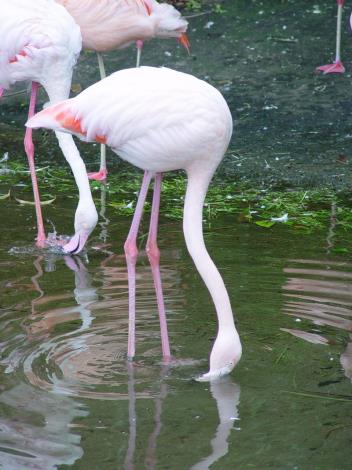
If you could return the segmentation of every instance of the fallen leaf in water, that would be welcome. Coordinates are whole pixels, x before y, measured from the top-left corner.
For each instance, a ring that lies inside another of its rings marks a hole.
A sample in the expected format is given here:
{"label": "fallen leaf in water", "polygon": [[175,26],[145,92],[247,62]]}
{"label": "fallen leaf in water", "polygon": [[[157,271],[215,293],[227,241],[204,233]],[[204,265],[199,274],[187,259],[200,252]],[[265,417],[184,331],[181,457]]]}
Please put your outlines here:
{"label": "fallen leaf in water", "polygon": [[[17,198],[15,198],[17,202],[18,202],[23,205],[35,205],[35,202],[33,201],[28,201]],[[52,204],[56,199],[56,197],[53,197],[55,198],[45,201],[41,201],[41,206],[46,205]]]}
{"label": "fallen leaf in water", "polygon": [[71,86],[71,91],[74,93],[80,93],[82,91],[82,87],[81,84],[77,83],[73,83]]}
{"label": "fallen leaf in water", "polygon": [[9,196],[10,198],[10,189],[7,194],[3,195],[0,195],[0,200],[3,200],[8,198]]}
{"label": "fallen leaf in water", "polygon": [[348,163],[348,159],[346,155],[344,154],[340,154],[336,159],[336,163],[342,164],[346,164]]}

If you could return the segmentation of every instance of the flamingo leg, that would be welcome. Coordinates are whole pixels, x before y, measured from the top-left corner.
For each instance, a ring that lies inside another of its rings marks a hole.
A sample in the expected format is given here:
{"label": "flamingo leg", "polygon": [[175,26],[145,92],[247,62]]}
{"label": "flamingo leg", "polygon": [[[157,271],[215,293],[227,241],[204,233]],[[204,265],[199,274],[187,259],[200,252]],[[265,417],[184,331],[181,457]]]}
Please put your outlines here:
{"label": "flamingo leg", "polygon": [[135,311],[136,305],[135,301],[136,283],[136,273],[135,271],[138,251],[136,242],[144,205],[148,190],[153,173],[149,171],[145,171],[141,188],[138,198],[134,215],[128,236],[124,245],[128,274],[129,300],[129,317],[128,340],[128,358],[133,359],[135,352]]}
{"label": "flamingo leg", "polygon": [[345,73],[345,68],[341,61],[341,31],[342,15],[342,11],[344,3],[344,0],[337,0],[337,4],[338,8],[337,13],[337,19],[336,42],[336,52],[335,61],[331,64],[329,64],[317,67],[316,70],[324,73],[322,74],[335,73]]}
{"label": "flamingo leg", "polygon": [[140,63],[142,50],[143,46],[143,41],[141,40],[137,40],[136,44],[137,48],[137,57],[136,66],[137,68],[140,67]]}
{"label": "flamingo leg", "polygon": [[[107,177],[106,153],[106,146],[105,144],[101,144],[100,148],[101,152],[100,163],[100,168],[98,172],[94,172],[88,173],[88,178],[93,180],[100,181],[105,181]],[[106,72],[102,55],[101,53],[97,52],[97,56],[98,60],[100,75],[101,80],[105,78],[106,78]]]}
{"label": "flamingo leg", "polygon": [[161,173],[157,173],[155,177],[153,197],[152,208],[150,223],[149,233],[146,245],[146,249],[152,271],[157,300],[159,314],[162,348],[162,352],[164,360],[170,360],[170,350],[166,316],[161,279],[160,270],[160,252],[157,243],[158,220],[159,214],[162,174]]}
{"label": "flamingo leg", "polygon": [[4,92],[4,89],[0,87],[0,98],[1,98]]}
{"label": "flamingo leg", "polygon": [[[35,206],[37,221],[37,234],[36,243],[38,247],[43,248],[45,245],[46,238],[45,234],[43,221],[40,202],[40,198],[36,175],[35,165],[34,160],[34,146],[32,138],[32,129],[27,127],[26,129],[24,141],[24,145],[28,160],[30,171],[31,177],[34,196]],[[35,107],[36,101],[39,85],[37,82],[32,82],[32,86],[29,109],[28,118],[29,120],[35,113]]]}

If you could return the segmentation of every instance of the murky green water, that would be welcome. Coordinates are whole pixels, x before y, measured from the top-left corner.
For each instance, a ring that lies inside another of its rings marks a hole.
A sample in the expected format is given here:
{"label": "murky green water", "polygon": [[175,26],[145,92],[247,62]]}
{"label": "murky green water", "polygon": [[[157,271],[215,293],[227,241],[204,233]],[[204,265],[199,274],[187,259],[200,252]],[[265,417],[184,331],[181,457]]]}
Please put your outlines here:
{"label": "murky green water", "polygon": [[[209,384],[194,382],[193,377],[206,370],[208,354],[216,328],[213,306],[185,250],[180,224],[162,220],[160,229],[161,269],[164,285],[173,361],[171,366],[162,365],[157,309],[148,259],[142,251],[137,273],[137,355],[134,363],[128,364],[125,358],[127,343],[127,276],[122,248],[130,221],[116,217],[110,225],[98,228],[85,258],[60,257],[32,249],[30,231],[21,233],[18,228],[32,220],[31,209],[10,204],[1,208],[1,220],[16,219],[17,224],[10,224],[1,243],[0,305],[1,325],[0,462],[5,469],[87,468],[91,469],[142,468],[207,468],[214,462],[213,468],[344,469],[352,435],[351,408],[352,262],[328,253],[332,243],[338,242],[328,233],[305,235],[278,227],[274,232],[242,224],[231,218],[220,220],[206,230],[206,242],[224,277],[233,303],[244,348],[243,358],[233,374],[219,383]],[[72,209],[68,208],[55,218],[59,224]],[[95,249],[107,235],[106,250]]]}
{"label": "murky green water", "polygon": [[[221,271],[229,291],[244,349],[242,360],[231,376],[214,385],[195,382],[192,378],[206,370],[208,355],[216,330],[214,309],[185,249],[181,223],[162,218],[160,230],[161,267],[173,360],[171,365],[162,365],[156,300],[148,260],[142,250],[137,273],[137,357],[133,363],[126,362],[128,302],[127,275],[122,247],[131,222],[107,207],[85,256],[73,258],[33,249],[34,223],[32,207],[20,206],[13,198],[0,201],[1,238],[0,252],[0,467],[8,470],[72,468],[77,469],[281,469],[350,469],[352,349],[352,263],[349,255],[334,255],[334,248],[342,246],[352,249],[350,233],[336,233],[334,216],[329,230],[308,234],[279,225],[269,230],[240,222],[236,216],[220,218],[205,227],[207,247]],[[145,46],[144,64],[164,64],[205,77],[224,92],[235,118],[236,130],[228,156],[219,171],[221,175],[258,184],[350,187],[350,123],[351,41],[346,29],[347,10],[344,17],[343,55],[348,72],[343,76],[314,76],[314,67],[330,61],[334,48],[335,2],[326,0],[316,5],[306,1],[225,1],[226,16],[206,15],[191,19],[192,57],[188,57],[170,42]],[[11,158],[24,158],[21,141],[26,110],[23,94],[1,102],[0,153],[8,151]],[[75,200],[61,197],[53,205],[45,207],[46,224],[52,221],[61,233],[71,233]],[[62,161],[53,138],[43,133],[38,145],[41,166]],[[97,79],[94,56],[84,55],[74,78],[84,87]],[[134,64],[134,55],[129,49],[107,59],[110,70]],[[96,167],[97,147],[81,146],[92,168]],[[100,193],[95,196],[100,211]]]}

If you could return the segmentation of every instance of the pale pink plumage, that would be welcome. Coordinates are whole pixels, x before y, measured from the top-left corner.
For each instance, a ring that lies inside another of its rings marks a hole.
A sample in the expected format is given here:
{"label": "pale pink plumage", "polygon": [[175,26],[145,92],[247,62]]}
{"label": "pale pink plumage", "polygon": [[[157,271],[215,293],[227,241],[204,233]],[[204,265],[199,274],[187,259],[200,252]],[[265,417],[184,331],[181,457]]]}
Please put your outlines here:
{"label": "pale pink plumage", "polygon": [[167,4],[160,4],[154,0],[55,0],[66,8],[80,26],[83,40],[83,48],[90,49],[99,52],[105,52],[125,47],[138,40],[146,40],[154,38],[168,38],[172,37],[179,38],[187,30],[187,22],[175,8]]}
{"label": "pale pink plumage", "polygon": [[[75,19],[81,28],[84,48],[95,50],[98,55],[99,66],[101,78],[106,78],[104,63],[101,53],[125,47],[136,41],[138,50],[137,57],[137,66],[139,66],[143,41],[155,38],[177,38],[189,50],[189,44],[186,32],[188,23],[174,7],[168,4],[160,4],[155,0],[55,0],[64,6]],[[105,145],[101,145],[101,159],[99,172],[88,173],[89,178],[102,181],[107,177]]]}
{"label": "pale pink plumage", "polygon": [[[29,81],[33,82],[29,115],[34,114],[34,110],[38,85],[39,83],[45,88],[51,104],[67,98],[69,95],[73,68],[81,49],[81,38],[80,29],[64,8],[51,0],[0,0],[0,88],[7,88],[18,81]],[[80,199],[75,218],[76,237],[73,242],[76,248],[79,240],[81,246],[97,222],[97,215],[91,195],[85,167],[71,136],[57,133],[57,137],[61,148],[73,171],[80,193]],[[30,129],[26,130],[25,147],[29,162],[35,199],[38,224],[37,244],[44,247],[45,235],[42,218],[34,164],[34,149]]]}
{"label": "pale pink plumage", "polygon": [[[135,284],[134,267],[137,254],[136,235],[147,188],[152,176],[168,170],[183,169],[187,171],[188,181],[184,212],[184,233],[187,246],[198,270],[209,290],[214,302],[218,317],[218,334],[211,353],[209,373],[201,377],[204,381],[230,372],[241,357],[241,345],[234,323],[229,297],[221,277],[205,248],[202,230],[202,209],[207,188],[214,172],[223,157],[229,143],[232,131],[232,118],[225,100],[217,90],[208,84],[190,75],[163,68],[142,67],[140,68],[123,70],[114,74],[90,87],[74,98],[45,109],[29,120],[27,125],[32,128],[44,127],[74,133],[84,140],[105,140],[110,147],[124,159],[146,171],[142,188],[142,200],[138,202],[134,221],[125,246],[131,281]],[[156,244],[156,225],[149,235],[147,250],[153,266],[158,264],[158,250]],[[130,328],[129,355],[134,356],[134,308],[130,308]],[[130,294],[130,300],[134,302],[134,296]]]}

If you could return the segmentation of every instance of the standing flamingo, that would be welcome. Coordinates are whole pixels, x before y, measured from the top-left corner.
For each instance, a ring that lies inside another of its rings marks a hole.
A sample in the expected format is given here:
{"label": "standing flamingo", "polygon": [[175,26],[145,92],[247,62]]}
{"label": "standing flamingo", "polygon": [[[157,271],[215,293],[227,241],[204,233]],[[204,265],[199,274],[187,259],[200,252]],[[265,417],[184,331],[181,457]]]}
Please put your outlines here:
{"label": "standing flamingo", "polygon": [[336,54],[335,59],[333,63],[317,67],[316,70],[325,73],[323,74],[334,73],[345,73],[345,68],[341,61],[340,53],[341,47],[341,29],[342,11],[344,3],[344,0],[337,0],[338,11],[337,12],[337,22],[336,45]]}
{"label": "standing flamingo", "polygon": [[[145,171],[144,178],[131,228],[125,244],[127,258],[131,301],[135,283],[135,266],[138,252],[136,244],[137,234],[146,195],[150,181],[155,176],[155,182],[150,229],[147,244],[147,252],[153,269],[158,266],[159,252],[156,239],[161,177],[162,172],[180,169],[186,170],[188,181],[184,209],[183,228],[187,247],[194,262],[209,291],[215,305],[218,321],[218,332],[210,357],[210,368],[208,373],[201,376],[201,380],[208,380],[229,373],[241,357],[241,344],[234,322],[229,297],[223,281],[204,244],[202,225],[202,208],[209,183],[228,146],[232,132],[232,118],[228,107],[222,95],[210,85],[190,75],[163,68],[141,67],[119,71],[90,87],[76,97],[47,108],[30,119],[26,125],[31,128],[43,127],[72,133],[87,141],[105,142],[124,159]],[[129,303],[129,328],[128,357],[134,357],[134,303]],[[162,303],[161,292],[156,285],[159,313]],[[164,358],[170,353],[163,348]]]}
{"label": "standing flamingo", "polygon": [[[72,18],[63,7],[50,0],[0,0],[1,13],[0,18],[0,97],[3,90],[20,81],[32,81],[32,87],[29,109],[29,117],[34,115],[38,89],[40,84],[44,87],[52,104],[69,97],[73,68],[81,49],[81,36],[79,28]],[[75,226],[76,234],[67,245],[67,251],[74,251],[79,248],[81,249],[97,222],[97,214],[92,198],[84,164],[73,141],[72,136],[57,132],[56,136],[65,157],[70,165],[79,189],[80,198],[75,217]],[[34,147],[32,139],[32,130],[27,127],[24,142],[25,150],[28,158],[34,194],[38,231],[36,240],[38,247],[44,247],[46,239],[42,215],[34,161]]]}
{"label": "standing flamingo", "polygon": [[[83,44],[83,48],[96,51],[98,55],[98,60],[101,79],[106,77],[105,69],[101,53],[123,48],[133,43],[137,43],[137,66],[139,66],[143,41],[155,38],[177,38],[188,50],[189,44],[186,33],[188,23],[174,7],[164,3],[160,4],[155,0],[55,0],[64,6],[73,17],[81,29]],[[106,161],[106,149],[102,143],[100,168],[99,172],[89,173],[89,178],[101,181],[105,180],[107,176]]]}

